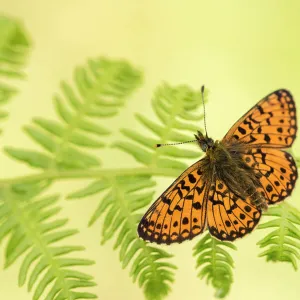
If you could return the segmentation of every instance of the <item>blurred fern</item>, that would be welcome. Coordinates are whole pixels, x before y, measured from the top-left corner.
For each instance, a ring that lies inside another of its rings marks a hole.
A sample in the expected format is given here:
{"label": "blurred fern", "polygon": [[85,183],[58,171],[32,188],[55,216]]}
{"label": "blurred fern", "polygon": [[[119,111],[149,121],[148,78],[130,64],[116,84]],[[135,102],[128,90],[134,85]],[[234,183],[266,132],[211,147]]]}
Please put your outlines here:
{"label": "blurred fern", "polygon": [[297,270],[297,262],[300,258],[300,232],[299,228],[300,222],[300,212],[294,207],[285,202],[277,206],[271,207],[263,214],[266,216],[275,218],[259,225],[258,229],[266,229],[270,228],[274,229],[261,240],[257,244],[262,248],[267,249],[258,256],[265,256],[267,261],[283,261],[291,263],[295,270]]}
{"label": "blurred fern", "polygon": [[119,109],[124,105],[125,100],[140,83],[141,79],[140,72],[130,67],[130,65],[123,61],[113,61],[103,58],[98,59],[90,59],[86,67],[78,67],[74,73],[74,78],[76,90],[64,81],[61,86],[63,96],[57,95],[54,98],[55,109],[61,121],[50,120],[43,118],[33,118],[33,124],[24,127],[25,132],[47,152],[34,151],[11,147],[5,147],[5,151],[12,157],[26,163],[35,168],[58,170],[85,169],[101,165],[98,157],[88,152],[91,149],[100,148],[105,145],[101,140],[103,137],[111,132],[98,122],[99,118],[106,118],[111,117],[117,114]]}
{"label": "blurred fern", "polygon": [[[142,214],[139,210],[148,206],[153,200],[155,181],[151,180],[153,169],[149,168],[148,173],[143,176],[127,177],[123,176],[116,176],[107,181],[103,180],[93,182],[85,188],[70,195],[69,198],[81,198],[107,190],[108,191],[101,201],[90,221],[89,225],[93,224],[101,215],[105,214],[102,233],[102,243],[113,237],[118,230],[118,235],[114,249],[120,248],[120,259],[123,269],[132,261],[130,274],[134,281],[138,281],[148,299],[162,299],[170,290],[170,282],[174,281],[172,269],[176,269],[174,265],[161,259],[171,258],[170,254],[156,247],[151,246],[138,238],[137,233],[137,226]],[[165,84],[158,88],[152,102],[153,107],[162,124],[154,122],[140,114],[135,115],[139,121],[158,136],[158,139],[145,138],[136,131],[122,128],[121,132],[133,142],[117,141],[112,145],[134,156],[136,160],[150,167],[160,168],[173,168],[181,172],[188,166],[183,162],[179,161],[178,158],[194,158],[199,157],[199,151],[185,150],[184,153],[176,147],[155,151],[153,146],[157,143],[164,143],[170,141],[184,141],[191,138],[178,130],[195,131],[197,127],[189,121],[200,121],[203,116],[189,112],[195,110],[201,103],[200,92],[195,92],[185,86],[173,87]]]}
{"label": "blurred fern", "polygon": [[102,244],[109,240],[114,236],[118,236],[113,249],[120,249],[119,257],[123,268],[127,267],[131,263],[131,267],[130,274],[133,278],[134,282],[138,280],[139,287],[143,287],[145,295],[149,299],[162,299],[170,290],[169,283],[174,281],[174,276],[172,269],[176,268],[173,264],[169,263],[164,260],[173,256],[161,249],[151,246],[138,238],[136,230],[138,223],[142,216],[138,211],[141,208],[149,205],[153,198],[155,182],[151,180],[150,176],[130,176],[128,177],[116,177],[112,180],[97,182],[93,183],[81,191],[71,194],[68,198],[82,198],[99,192],[104,190],[107,191],[91,219],[88,225],[92,225],[100,217],[105,214],[102,232]]}
{"label": "blurred fern", "polygon": [[211,283],[216,290],[215,297],[220,298],[224,298],[229,292],[231,285],[233,281],[233,275],[232,268],[234,267],[234,263],[232,258],[228,252],[223,248],[230,248],[235,250],[237,249],[235,245],[229,242],[223,242],[218,240],[214,238],[208,233],[195,245],[193,255],[197,257],[197,263],[196,267],[201,269],[197,276],[201,279],[206,278],[207,283]]}
{"label": "blurred fern", "polygon": [[[199,128],[199,121],[203,119],[203,115],[195,113],[196,109],[201,105],[201,95],[200,91],[194,91],[186,86],[171,87],[167,84],[162,84],[155,92],[152,102],[152,107],[158,118],[160,119],[161,123],[155,122],[141,114],[136,114],[136,117],[139,122],[156,136],[156,138],[146,137],[135,130],[127,129],[121,129],[122,134],[130,139],[130,142],[124,141],[116,141],[113,146],[133,156],[139,162],[149,167],[164,168],[170,168],[178,170],[178,172],[183,171],[188,165],[179,159],[186,158],[199,158],[200,152],[186,149],[184,151],[175,146],[169,147],[153,148],[157,144],[163,144],[169,142],[181,142],[190,140],[193,135]],[[184,131],[189,131],[191,135],[184,134]],[[207,98],[207,91],[204,97]]]}
{"label": "blurred fern", "polygon": [[[76,230],[60,230],[67,220],[47,220],[59,213],[58,207],[51,207],[58,197],[50,197],[39,200],[32,199],[41,189],[50,186],[51,180],[46,176],[51,170],[58,173],[62,171],[87,169],[100,165],[98,158],[86,151],[102,147],[106,145],[100,140],[111,132],[99,123],[99,119],[112,117],[116,115],[124,104],[126,99],[141,82],[141,73],[124,61],[114,61],[103,58],[89,60],[86,67],[77,68],[74,73],[76,90],[64,81],[61,85],[63,96],[57,95],[54,100],[56,111],[61,121],[55,121],[42,118],[34,118],[32,125],[24,127],[26,133],[46,151],[23,150],[23,148],[5,147],[6,153],[13,158],[26,163],[32,167],[41,169],[45,172],[34,176],[36,179],[25,182],[21,180],[0,180],[1,197],[0,224],[0,238],[11,235],[6,252],[6,267],[12,264],[18,257],[27,252],[20,271],[19,284],[23,285],[27,280],[29,291],[34,289],[33,299],[39,299],[44,295],[46,299],[88,299],[97,297],[92,293],[76,291],[82,287],[91,287],[95,285],[90,275],[74,270],[76,266],[93,264],[93,261],[74,258],[64,258],[65,254],[85,249],[80,246],[61,246],[53,247],[52,244],[76,233]],[[28,271],[30,267],[34,269]]]}
{"label": "blurred fern", "polygon": [[[17,92],[17,89],[10,84],[11,79],[18,79],[26,77],[21,70],[25,63],[29,50],[30,44],[29,39],[27,35],[22,27],[20,23],[10,18],[4,16],[0,16],[0,86],[0,122],[8,116],[8,112],[1,107],[6,104]],[[0,134],[2,131],[0,128]]]}
{"label": "blurred fern", "polygon": [[0,189],[0,243],[7,235],[9,238],[6,246],[5,259],[5,267],[8,267],[16,261],[19,257],[23,255],[23,261],[19,273],[19,285],[22,286],[27,282],[28,291],[34,291],[33,300],[44,299],[50,300],[55,299],[87,299],[96,298],[96,295],[91,293],[77,290],[78,288],[91,287],[95,285],[91,276],[79,271],[73,269],[75,267],[94,264],[94,261],[79,258],[67,257],[64,255],[85,249],[81,246],[55,246],[55,243],[64,239],[77,233],[77,230],[63,229],[68,219],[60,219],[54,218],[61,208],[54,206],[58,199],[57,195],[40,198],[33,197],[42,189],[31,190],[31,192],[15,192],[8,186]]}

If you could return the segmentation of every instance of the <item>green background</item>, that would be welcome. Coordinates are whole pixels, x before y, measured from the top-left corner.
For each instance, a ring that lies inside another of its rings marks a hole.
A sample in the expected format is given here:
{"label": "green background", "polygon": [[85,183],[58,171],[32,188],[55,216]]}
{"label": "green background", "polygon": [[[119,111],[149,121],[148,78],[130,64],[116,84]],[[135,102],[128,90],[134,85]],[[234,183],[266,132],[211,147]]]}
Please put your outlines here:
{"label": "green background", "polygon": [[[106,55],[112,58],[124,58],[144,71],[145,77],[144,84],[131,98],[126,107],[117,118],[118,122],[109,119],[108,124],[116,133],[109,140],[121,138],[117,128],[124,127],[130,128],[137,124],[132,115],[137,111],[152,114],[150,102],[154,88],[163,81],[175,85],[184,83],[196,88],[204,84],[210,89],[209,102],[206,107],[209,136],[219,140],[237,119],[261,98],[274,90],[282,87],[291,90],[299,107],[300,103],[300,76],[299,1],[162,1],[118,0],[108,1],[67,1],[1,0],[0,9],[3,14],[21,19],[33,41],[33,49],[27,68],[28,80],[18,84],[21,92],[9,105],[10,117],[5,124],[5,131],[1,139],[1,146],[6,145],[34,148],[34,144],[22,133],[21,126],[29,123],[33,116],[55,117],[51,99],[58,90],[60,79],[71,80],[75,65],[84,64],[87,58]],[[112,251],[112,240],[103,247],[99,246],[101,223],[87,229],[86,225],[99,200],[92,197],[81,201],[70,202],[62,201],[62,215],[70,218],[69,227],[79,228],[81,233],[69,239],[88,248],[83,257],[95,259],[97,264],[85,270],[94,277],[99,286],[90,289],[102,299],[143,299],[142,290],[132,283],[127,269],[121,270],[117,252]],[[256,243],[266,232],[256,230],[249,236],[236,242],[238,249],[233,255],[235,262],[234,284],[227,299],[299,299],[299,286],[300,274],[294,271],[290,265],[282,263],[274,264],[257,257],[259,250]],[[213,299],[213,290],[196,277],[195,261],[191,254],[193,246],[199,238],[167,248],[177,256],[172,260],[179,268],[173,290],[167,299]],[[11,267],[0,273],[0,299],[31,299],[25,288],[17,288],[17,277],[20,260]],[[106,149],[100,153],[105,167],[129,167],[137,165],[132,158],[114,149]],[[2,153],[0,159],[2,177],[10,177],[31,173],[26,166],[7,159]],[[84,185],[84,182],[64,181],[54,185],[51,190],[65,193]],[[158,196],[172,182],[172,178],[162,178],[156,189]],[[289,202],[299,208],[299,188],[296,188]],[[293,147],[296,153],[300,150],[300,138]],[[0,260],[3,261],[4,252],[1,246]]]}

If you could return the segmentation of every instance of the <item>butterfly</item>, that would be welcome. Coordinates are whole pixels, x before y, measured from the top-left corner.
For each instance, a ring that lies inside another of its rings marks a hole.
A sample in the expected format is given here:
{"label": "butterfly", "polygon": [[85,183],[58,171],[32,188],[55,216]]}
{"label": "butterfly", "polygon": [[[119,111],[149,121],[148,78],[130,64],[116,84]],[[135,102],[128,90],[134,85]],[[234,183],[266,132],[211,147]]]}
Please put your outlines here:
{"label": "butterfly", "polygon": [[204,158],[200,159],[183,172],[153,204],[145,214],[138,225],[138,233],[141,238],[151,242],[169,244],[191,239],[208,228],[211,235],[220,240],[231,241],[244,236],[252,231],[258,223],[264,210],[270,205],[276,204],[282,201],[291,194],[298,177],[296,165],[292,155],[282,149],[291,147],[296,137],[297,127],[295,102],[290,92],[284,89],[280,89],[268,95],[260,101],[245,114],[234,124],[221,141],[215,141],[199,131],[194,135],[199,146],[205,154]]}

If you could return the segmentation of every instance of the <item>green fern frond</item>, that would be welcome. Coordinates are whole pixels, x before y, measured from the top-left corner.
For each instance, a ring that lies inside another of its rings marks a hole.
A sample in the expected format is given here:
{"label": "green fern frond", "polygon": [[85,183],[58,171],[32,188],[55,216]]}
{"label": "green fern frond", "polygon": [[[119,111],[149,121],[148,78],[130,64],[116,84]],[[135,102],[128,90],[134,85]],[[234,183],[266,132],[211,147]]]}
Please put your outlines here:
{"label": "green fern frond", "polygon": [[236,250],[236,246],[229,242],[222,242],[214,238],[208,233],[195,245],[193,255],[197,257],[197,261],[196,268],[201,269],[197,276],[201,279],[206,278],[207,284],[211,284],[216,290],[215,295],[218,298],[224,298],[229,292],[231,285],[233,281],[233,275],[232,271],[234,264],[232,257],[230,255],[224,248],[230,248]]}
{"label": "green fern frond", "polygon": [[104,214],[104,221],[102,231],[102,244],[117,235],[114,249],[120,249],[120,258],[123,269],[131,263],[130,275],[132,276],[134,282],[138,281],[139,286],[143,288],[145,295],[148,299],[161,299],[168,294],[170,288],[169,283],[174,281],[174,273],[171,271],[177,267],[166,261],[171,255],[159,248],[153,247],[137,237],[137,225],[142,216],[138,211],[143,208],[149,205],[153,199],[153,189],[155,182],[148,176],[133,176],[129,177],[117,177],[113,180],[109,181],[96,181],[92,183],[84,189],[69,195],[69,198],[82,198],[94,194],[105,191],[106,193],[88,224],[91,225]]}
{"label": "green fern frond", "polygon": [[[132,261],[131,274],[134,281],[138,280],[140,286],[143,286],[146,297],[150,299],[162,299],[171,290],[169,285],[173,280],[173,273],[171,269],[176,269],[174,265],[163,260],[172,256],[159,248],[151,246],[138,238],[137,231],[137,226],[142,216],[138,211],[149,206],[153,199],[153,188],[155,184],[151,179],[151,171],[149,167],[149,175],[129,177],[119,176],[111,176],[108,180],[94,181],[85,188],[70,195],[71,199],[84,197],[106,191],[106,193],[88,224],[91,225],[104,214],[104,220],[102,232],[102,243],[112,238],[120,228],[114,249],[120,248],[120,259],[124,268]],[[187,166],[177,158],[198,158],[200,155],[199,151],[181,150],[175,147],[165,148],[154,151],[153,146],[157,143],[164,143],[170,141],[185,141],[192,138],[182,132],[187,131],[195,133],[198,128],[193,123],[202,119],[203,115],[194,113],[195,109],[201,105],[201,93],[193,91],[185,86],[173,88],[164,83],[156,92],[152,102],[153,109],[163,124],[158,124],[139,114],[137,116],[141,123],[156,135],[156,139],[146,138],[135,130],[121,129],[122,133],[134,142],[117,141],[112,145],[134,156],[136,160],[148,166],[159,168],[174,168],[181,171]]]}
{"label": "green fern frond", "polygon": [[[21,71],[24,65],[29,51],[30,43],[26,33],[25,32],[22,25],[18,22],[12,19],[0,15],[0,105],[1,107],[5,104],[17,93],[17,89],[12,86],[9,79],[18,79],[26,77],[22,71]],[[0,119],[1,121],[8,116],[8,112],[0,108]]]}
{"label": "green fern frond", "polygon": [[54,218],[61,209],[54,204],[58,201],[58,196],[49,196],[41,198],[28,198],[33,194],[37,194],[37,192],[29,194],[17,193],[9,187],[0,189],[0,243],[7,236],[9,236],[5,254],[5,267],[8,267],[16,261],[19,257],[23,255],[23,259],[19,273],[19,285],[22,286],[27,282],[28,290],[33,292],[33,300],[44,299],[49,300],[58,299],[62,300],[81,299],[89,299],[96,298],[95,294],[77,289],[96,286],[91,276],[75,269],[79,267],[94,264],[91,260],[65,256],[71,253],[84,250],[84,247],[78,246],[59,246],[54,244],[64,239],[77,233],[77,230],[63,229],[68,219],[60,219]]}
{"label": "green fern frond", "polygon": [[267,261],[272,261],[276,262],[279,261],[291,263],[294,269],[297,270],[297,262],[300,258],[300,231],[299,227],[300,223],[300,212],[294,207],[284,202],[277,206],[271,207],[263,214],[266,216],[273,217],[273,219],[259,225],[258,229],[266,229],[270,228],[274,229],[256,244],[261,248],[267,249],[258,256],[265,256]]}
{"label": "green fern frond", "polygon": [[114,61],[103,58],[98,59],[89,60],[86,67],[77,67],[74,73],[74,78],[76,89],[65,82],[61,84],[62,95],[56,95],[54,98],[55,109],[61,121],[50,120],[43,118],[33,118],[33,124],[24,127],[25,132],[37,143],[45,150],[43,152],[27,150],[10,147],[5,148],[7,154],[16,159],[24,162],[35,168],[63,170],[78,169],[85,169],[101,165],[100,164],[98,157],[88,152],[89,149],[96,149],[105,146],[102,140],[104,135],[110,134],[110,131],[99,123],[99,119],[115,116],[124,104],[127,97],[138,87],[141,82],[141,73],[124,61]]}
{"label": "green fern frond", "polygon": [[[152,121],[148,118],[140,114],[136,114],[136,117],[142,125],[152,132],[156,137],[152,138],[139,133],[135,130],[129,129],[121,129],[122,134],[131,140],[131,142],[117,141],[112,145],[133,156],[139,162],[148,166],[155,166],[159,168],[163,168],[167,167],[176,169],[180,171],[184,170],[188,166],[183,162],[179,160],[183,158],[199,158],[201,154],[199,151],[194,151],[186,149],[183,150],[175,146],[169,147],[153,148],[157,144],[162,144],[170,142],[181,142],[191,140],[196,132],[199,128],[203,115],[196,112],[197,108],[202,105],[200,91],[194,91],[186,86],[171,87],[167,84],[162,84],[155,92],[152,102],[152,107],[161,123]],[[184,131],[191,133],[191,135],[187,135]],[[206,91],[205,98],[208,96]]]}

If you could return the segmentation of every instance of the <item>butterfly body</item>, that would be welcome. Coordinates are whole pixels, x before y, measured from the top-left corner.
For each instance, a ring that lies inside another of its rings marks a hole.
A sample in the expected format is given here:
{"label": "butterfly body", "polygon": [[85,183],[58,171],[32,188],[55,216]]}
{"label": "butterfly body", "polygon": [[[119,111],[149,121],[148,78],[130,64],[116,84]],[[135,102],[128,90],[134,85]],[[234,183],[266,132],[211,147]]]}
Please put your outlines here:
{"label": "butterfly body", "polygon": [[225,182],[229,190],[233,192],[237,196],[245,200],[248,196],[252,204],[256,205],[259,209],[267,209],[266,199],[256,190],[261,186],[259,179],[259,173],[255,173],[253,166],[251,167],[246,164],[243,159],[242,153],[248,152],[249,146],[246,144],[236,142],[236,143],[226,145],[222,142],[216,141],[211,148],[207,149],[206,156],[203,158],[202,165],[204,176],[208,182],[214,182],[218,181]]}
{"label": "butterfly body", "polygon": [[296,109],[294,100],[289,91],[281,89],[274,92],[265,97],[236,122],[221,141],[215,141],[198,131],[195,137],[205,156],[185,170],[153,204],[145,214],[138,226],[138,233],[140,237],[151,242],[170,244],[190,239],[201,233],[207,228],[213,236],[221,240],[232,241],[251,232],[259,222],[263,210],[267,209],[268,205],[279,203],[289,196],[294,188],[298,176],[295,162],[292,156],[284,150],[292,145],[295,139],[297,130]]}

